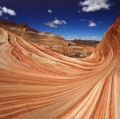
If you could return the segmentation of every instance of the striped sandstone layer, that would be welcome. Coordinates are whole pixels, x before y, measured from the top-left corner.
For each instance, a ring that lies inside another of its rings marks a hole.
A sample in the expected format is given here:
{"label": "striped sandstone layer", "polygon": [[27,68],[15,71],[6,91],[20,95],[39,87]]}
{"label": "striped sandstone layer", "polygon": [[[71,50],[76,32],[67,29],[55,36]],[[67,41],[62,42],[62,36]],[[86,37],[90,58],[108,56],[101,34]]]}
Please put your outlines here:
{"label": "striped sandstone layer", "polygon": [[90,57],[81,60],[77,59],[70,58],[53,52],[46,49],[29,41],[27,41],[5,30],[0,29],[0,119],[120,119],[120,15],[117,20],[112,24],[95,50]]}

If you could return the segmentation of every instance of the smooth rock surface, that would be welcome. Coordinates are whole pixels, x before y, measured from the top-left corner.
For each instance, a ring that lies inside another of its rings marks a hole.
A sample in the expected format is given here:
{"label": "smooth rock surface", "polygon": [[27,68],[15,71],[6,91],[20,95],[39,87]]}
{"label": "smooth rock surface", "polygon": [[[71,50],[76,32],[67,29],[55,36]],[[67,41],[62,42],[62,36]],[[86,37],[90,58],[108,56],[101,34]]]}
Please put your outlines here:
{"label": "smooth rock surface", "polygon": [[[2,29],[0,29],[0,119],[120,119],[120,16],[108,30],[94,52],[92,54],[90,57],[83,59],[76,59],[67,57],[53,52],[31,42],[25,40],[20,37]],[[8,34],[9,39],[6,43],[6,34]]]}

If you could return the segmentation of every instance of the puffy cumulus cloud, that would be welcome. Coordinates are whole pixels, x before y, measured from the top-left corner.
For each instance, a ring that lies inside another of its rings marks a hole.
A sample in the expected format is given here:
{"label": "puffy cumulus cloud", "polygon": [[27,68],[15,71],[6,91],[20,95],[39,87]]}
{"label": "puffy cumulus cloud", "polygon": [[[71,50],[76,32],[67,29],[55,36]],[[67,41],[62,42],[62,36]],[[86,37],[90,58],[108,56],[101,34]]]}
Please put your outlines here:
{"label": "puffy cumulus cloud", "polygon": [[90,27],[94,27],[98,25],[92,21],[91,21],[88,26]]}
{"label": "puffy cumulus cloud", "polygon": [[[88,27],[89,26],[90,27],[94,27],[98,25],[94,22],[96,20],[92,20],[80,19],[81,22],[85,22],[84,21],[89,23]],[[99,21],[99,22],[96,23],[103,23]]]}
{"label": "puffy cumulus cloud", "polygon": [[83,2],[81,1],[78,3],[81,7],[82,5],[82,11],[85,12],[93,12],[98,10],[105,9],[109,10],[109,9],[112,4],[107,0],[84,0]]}
{"label": "puffy cumulus cloud", "polygon": [[67,24],[66,21],[62,20],[57,20],[57,19],[52,22],[55,24]]}
{"label": "puffy cumulus cloud", "polygon": [[67,24],[68,23],[64,20],[58,20],[56,19],[51,22],[45,22],[44,24],[50,27],[57,27],[57,25]]}
{"label": "puffy cumulus cloud", "polygon": [[14,10],[9,9],[5,7],[0,7],[1,11],[0,9],[0,13],[1,17],[3,13],[11,15],[11,16],[15,16],[16,14]]}
{"label": "puffy cumulus cloud", "polygon": [[52,13],[52,10],[48,9],[48,12],[51,13]]}
{"label": "puffy cumulus cloud", "polygon": [[45,22],[44,24],[50,27],[57,27],[57,25],[56,25],[52,22]]}

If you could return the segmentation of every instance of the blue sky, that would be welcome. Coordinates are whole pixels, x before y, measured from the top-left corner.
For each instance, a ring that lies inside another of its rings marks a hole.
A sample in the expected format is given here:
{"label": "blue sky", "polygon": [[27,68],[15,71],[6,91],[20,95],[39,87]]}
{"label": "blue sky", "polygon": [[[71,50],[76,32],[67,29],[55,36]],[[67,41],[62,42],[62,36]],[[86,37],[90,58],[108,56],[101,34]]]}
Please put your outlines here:
{"label": "blue sky", "polygon": [[8,21],[13,21],[17,23],[21,23],[21,22],[29,24],[29,26],[40,31],[40,32],[45,31],[46,31],[57,34],[64,37],[66,39],[73,39],[94,40],[101,40],[101,39],[105,32],[113,22],[116,18],[120,12],[120,1],[118,0],[59,0],[9,0],[0,0],[0,17],[2,18],[10,20]]}

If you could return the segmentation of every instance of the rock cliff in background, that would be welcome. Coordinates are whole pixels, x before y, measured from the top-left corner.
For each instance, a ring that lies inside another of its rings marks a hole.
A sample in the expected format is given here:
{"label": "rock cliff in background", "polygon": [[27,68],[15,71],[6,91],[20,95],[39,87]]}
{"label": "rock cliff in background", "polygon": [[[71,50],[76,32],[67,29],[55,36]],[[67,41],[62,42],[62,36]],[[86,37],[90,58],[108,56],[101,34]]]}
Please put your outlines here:
{"label": "rock cliff in background", "polygon": [[90,57],[82,59],[76,59],[67,57],[51,51],[44,48],[34,43],[24,39],[12,33],[2,29],[0,29],[0,119],[119,119],[120,117],[120,53],[120,16],[108,30],[105,34],[102,40],[97,47]]}

